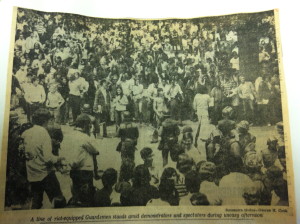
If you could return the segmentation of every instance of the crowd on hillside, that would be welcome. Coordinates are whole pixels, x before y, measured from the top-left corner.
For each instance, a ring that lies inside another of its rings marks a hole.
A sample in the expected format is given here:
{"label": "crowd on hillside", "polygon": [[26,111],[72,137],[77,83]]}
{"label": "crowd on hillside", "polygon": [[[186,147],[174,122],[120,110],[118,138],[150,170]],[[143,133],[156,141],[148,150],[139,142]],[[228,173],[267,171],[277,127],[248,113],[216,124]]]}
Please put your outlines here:
{"label": "crowd on hillside", "polygon": [[[23,202],[32,197],[32,208],[41,208],[44,190],[55,207],[133,206],[146,205],[235,205],[239,204],[282,205],[288,204],[284,146],[279,75],[274,26],[271,16],[260,20],[258,26],[265,27],[257,40],[258,49],[257,58],[260,73],[252,80],[240,71],[238,24],[218,23],[196,20],[123,20],[97,19],[67,14],[47,13],[18,9],[12,73],[11,114],[6,192],[6,206],[21,204],[22,193],[15,196],[16,192],[27,192],[27,182],[31,187],[30,195],[24,193]],[[96,158],[102,146],[93,144],[95,138],[108,137],[106,125],[116,125],[116,134],[121,140],[117,148],[122,158],[121,170],[107,169],[99,176]],[[140,136],[137,122],[155,127],[152,143],[159,143],[158,150],[162,151],[163,167],[158,175],[153,166],[153,152],[151,148],[135,149]],[[63,134],[59,125],[74,126],[77,140],[74,144],[74,160],[60,157],[58,153]],[[266,140],[266,149],[255,149],[255,137],[248,132],[251,125],[270,126],[276,124],[278,137]],[[64,167],[68,166],[73,185],[72,190],[73,197],[66,202],[53,169],[49,169],[49,163],[54,165],[57,171],[64,172]],[[195,134],[190,127],[179,128],[185,120],[197,121],[198,129]],[[198,139],[205,144],[206,160],[199,159]],[[15,153],[25,160],[16,167],[27,167],[16,174],[14,163],[19,163]],[[26,114],[28,123],[18,124],[20,107],[22,113]],[[145,164],[135,164],[134,154],[138,150]],[[93,179],[102,179],[103,189],[95,189]],[[210,134],[204,137],[203,127],[213,127]],[[176,166],[168,167],[169,153]],[[17,137],[21,144],[14,144]]]}

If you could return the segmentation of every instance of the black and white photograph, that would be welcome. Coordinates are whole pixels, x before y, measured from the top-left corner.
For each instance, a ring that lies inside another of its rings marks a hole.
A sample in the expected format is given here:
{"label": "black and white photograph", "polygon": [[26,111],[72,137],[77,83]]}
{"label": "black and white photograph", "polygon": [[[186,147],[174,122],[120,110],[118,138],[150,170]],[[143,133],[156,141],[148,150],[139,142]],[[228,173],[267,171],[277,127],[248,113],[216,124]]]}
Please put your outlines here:
{"label": "black and white photograph", "polygon": [[282,101],[282,78],[274,10],[267,11],[185,19],[115,19],[90,17],[68,13],[46,12],[23,8],[17,8],[12,64],[11,77],[9,123],[7,138],[6,163],[4,211],[17,210],[111,207],[144,206],[148,207],[189,206],[274,206],[289,207],[290,197],[288,187],[289,182],[286,159],[286,140]]}

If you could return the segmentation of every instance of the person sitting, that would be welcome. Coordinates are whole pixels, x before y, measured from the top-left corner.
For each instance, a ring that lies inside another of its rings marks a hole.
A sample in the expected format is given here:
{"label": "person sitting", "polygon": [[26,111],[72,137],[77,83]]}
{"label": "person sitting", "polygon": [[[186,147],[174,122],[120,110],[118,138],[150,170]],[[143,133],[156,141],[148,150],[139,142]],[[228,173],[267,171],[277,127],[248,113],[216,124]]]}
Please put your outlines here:
{"label": "person sitting", "polygon": [[133,184],[131,188],[127,191],[122,194],[121,195],[121,202],[123,206],[145,206],[150,199],[157,198],[159,197],[159,193],[157,188],[151,185],[150,184],[151,177],[148,168],[143,165],[139,165],[134,169],[133,180]]}
{"label": "person sitting", "polygon": [[140,151],[141,158],[143,159],[144,163],[144,165],[148,168],[151,175],[151,185],[158,186],[159,182],[159,174],[158,170],[153,164],[153,156],[154,158],[153,150],[151,148],[145,147]]}
{"label": "person sitting", "polygon": [[198,193],[200,188],[200,182],[201,182],[199,173],[195,170],[190,170],[185,176],[185,184],[188,194],[185,196],[181,197],[179,205],[183,205],[187,206],[188,205],[192,205],[192,203],[191,198],[194,193]]}
{"label": "person sitting", "polygon": [[103,188],[101,190],[97,190],[94,197],[94,206],[97,207],[106,207],[111,205],[111,197],[110,197],[113,191],[113,187],[117,181],[117,172],[115,169],[111,168],[110,168],[106,170],[105,170],[102,177]]}
{"label": "person sitting", "polygon": [[170,167],[166,168],[165,168],[163,172],[160,180],[159,189],[159,198],[155,199],[151,199],[147,204],[147,206],[156,206],[161,205],[170,206],[174,206],[179,205],[179,193],[176,188],[176,185],[178,181],[178,175],[175,169]]}

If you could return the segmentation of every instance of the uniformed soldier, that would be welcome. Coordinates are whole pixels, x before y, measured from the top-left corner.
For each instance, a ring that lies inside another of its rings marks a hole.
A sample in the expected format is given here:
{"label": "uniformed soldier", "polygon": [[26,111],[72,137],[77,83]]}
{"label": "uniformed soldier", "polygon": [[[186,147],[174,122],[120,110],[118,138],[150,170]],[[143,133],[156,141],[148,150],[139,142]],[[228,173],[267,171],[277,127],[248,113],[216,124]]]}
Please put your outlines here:
{"label": "uniformed soldier", "polygon": [[124,111],[124,119],[122,123],[121,122],[120,127],[118,131],[118,135],[121,139],[121,140],[117,147],[116,151],[120,152],[121,154],[122,162],[126,159],[130,159],[130,160],[134,161],[136,148],[137,142],[139,135],[139,131],[136,123],[133,122],[130,113],[126,111],[125,113]]}
{"label": "uniformed soldier", "polygon": [[161,140],[158,147],[159,150],[162,151],[163,165],[164,166],[168,165],[168,156],[170,151],[171,157],[171,158],[174,162],[177,161],[178,156],[177,149],[181,149],[178,143],[178,137],[180,133],[180,130],[178,126],[178,122],[173,120],[169,118],[167,118],[162,124]]}

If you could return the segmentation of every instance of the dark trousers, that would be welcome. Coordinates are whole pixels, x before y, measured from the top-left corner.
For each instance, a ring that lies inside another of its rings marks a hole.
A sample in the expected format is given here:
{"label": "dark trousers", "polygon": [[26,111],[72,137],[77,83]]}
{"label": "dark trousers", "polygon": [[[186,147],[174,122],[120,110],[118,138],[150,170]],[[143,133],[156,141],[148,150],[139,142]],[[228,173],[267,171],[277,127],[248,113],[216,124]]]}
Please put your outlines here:
{"label": "dark trousers", "polygon": [[99,135],[101,131],[100,132],[100,127],[102,124],[103,128],[103,137],[107,137],[107,124],[110,123],[110,112],[109,107],[104,107],[101,113],[97,113],[96,115],[96,119],[99,125],[98,132]]}
{"label": "dark trousers", "polygon": [[253,122],[254,114],[254,105],[253,100],[249,99],[242,99],[243,113],[243,119],[249,121],[247,122],[251,123]]}
{"label": "dark trousers", "polygon": [[64,123],[68,122],[69,118],[69,109],[68,102],[65,102],[60,108],[60,115],[61,113],[60,119],[60,123],[62,124],[66,124]]}
{"label": "dark trousers", "polygon": [[180,106],[181,106],[178,100],[174,98],[175,99],[171,99],[170,104],[170,114],[172,119],[177,120],[181,120],[180,114],[181,114]]}
{"label": "dark trousers", "polygon": [[80,115],[81,111],[81,100],[80,96],[70,95],[69,98],[69,105],[72,111],[73,122],[75,122],[78,116]]}
{"label": "dark trousers", "polygon": [[42,104],[40,103],[33,103],[31,104],[27,103],[27,111],[26,109],[27,114],[27,118],[28,122],[31,122],[32,120],[32,116],[34,112],[42,106]]}
{"label": "dark trousers", "polygon": [[63,196],[61,190],[59,182],[55,174],[55,172],[51,172],[41,181],[35,182],[31,182],[31,187],[32,197],[32,204],[31,209],[39,209],[42,207],[43,195],[45,191],[50,201],[52,202],[55,197],[59,197]]}
{"label": "dark trousers", "polygon": [[170,149],[168,148],[163,148],[162,151],[163,166],[164,168],[168,163],[168,157]]}
{"label": "dark trousers", "polygon": [[72,187],[72,191],[73,201],[78,205],[85,207],[93,206],[94,202],[94,198],[95,190],[93,183],[94,171],[80,170],[71,170],[70,172],[70,176],[72,180],[73,185]]}

